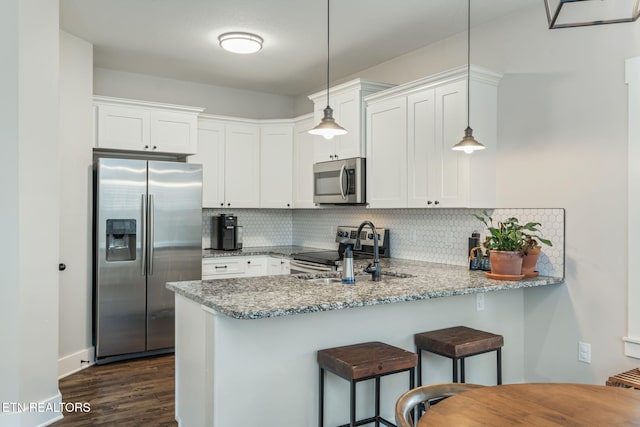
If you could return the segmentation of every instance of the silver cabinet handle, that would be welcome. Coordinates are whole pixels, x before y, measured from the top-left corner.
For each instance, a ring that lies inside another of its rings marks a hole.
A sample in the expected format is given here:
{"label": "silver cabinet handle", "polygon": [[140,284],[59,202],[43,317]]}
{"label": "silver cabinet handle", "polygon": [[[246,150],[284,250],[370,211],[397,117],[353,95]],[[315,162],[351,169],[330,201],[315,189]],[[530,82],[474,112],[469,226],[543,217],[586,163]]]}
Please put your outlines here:
{"label": "silver cabinet handle", "polygon": [[143,277],[146,273],[146,249],[147,245],[146,236],[146,228],[147,214],[146,199],[145,194],[141,194],[141,222],[140,226],[141,230],[141,239],[140,239],[142,251],[141,260],[141,274]]}

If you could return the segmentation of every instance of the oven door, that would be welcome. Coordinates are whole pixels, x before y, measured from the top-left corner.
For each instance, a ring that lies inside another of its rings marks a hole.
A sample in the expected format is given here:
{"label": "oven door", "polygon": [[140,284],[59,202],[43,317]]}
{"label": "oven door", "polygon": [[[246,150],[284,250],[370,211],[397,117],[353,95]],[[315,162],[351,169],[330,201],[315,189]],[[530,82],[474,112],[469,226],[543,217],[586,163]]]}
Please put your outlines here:
{"label": "oven door", "polygon": [[365,159],[361,158],[348,159],[318,163],[314,164],[313,170],[314,184],[314,203],[339,204],[365,204]]}
{"label": "oven door", "polygon": [[335,266],[332,266],[324,264],[298,260],[290,260],[290,274],[317,274],[322,273],[333,272],[337,270]]}

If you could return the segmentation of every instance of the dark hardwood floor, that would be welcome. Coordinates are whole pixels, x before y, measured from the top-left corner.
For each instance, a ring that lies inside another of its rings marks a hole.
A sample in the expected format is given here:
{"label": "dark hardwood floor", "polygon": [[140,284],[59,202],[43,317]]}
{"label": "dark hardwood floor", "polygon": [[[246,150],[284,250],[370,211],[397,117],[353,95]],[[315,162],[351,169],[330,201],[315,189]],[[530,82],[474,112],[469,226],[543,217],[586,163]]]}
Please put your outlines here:
{"label": "dark hardwood floor", "polygon": [[65,411],[63,420],[51,425],[55,427],[114,426],[124,427],[153,426],[177,426],[175,419],[175,359],[173,354],[120,362],[99,366],[95,365],[60,380],[59,385],[63,402],[82,403],[90,403],[90,412]]}

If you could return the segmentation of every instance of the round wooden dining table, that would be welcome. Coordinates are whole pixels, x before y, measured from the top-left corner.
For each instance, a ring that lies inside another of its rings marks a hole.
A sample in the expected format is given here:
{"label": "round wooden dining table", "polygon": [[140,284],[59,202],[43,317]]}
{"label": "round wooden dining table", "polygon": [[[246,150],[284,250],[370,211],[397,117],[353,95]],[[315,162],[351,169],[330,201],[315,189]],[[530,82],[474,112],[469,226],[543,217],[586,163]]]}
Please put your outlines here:
{"label": "round wooden dining table", "polygon": [[531,426],[640,426],[640,390],[598,385],[552,383],[528,383],[484,387],[466,391],[448,398],[431,407],[419,420],[417,427],[437,426],[441,427],[496,426],[514,425]]}

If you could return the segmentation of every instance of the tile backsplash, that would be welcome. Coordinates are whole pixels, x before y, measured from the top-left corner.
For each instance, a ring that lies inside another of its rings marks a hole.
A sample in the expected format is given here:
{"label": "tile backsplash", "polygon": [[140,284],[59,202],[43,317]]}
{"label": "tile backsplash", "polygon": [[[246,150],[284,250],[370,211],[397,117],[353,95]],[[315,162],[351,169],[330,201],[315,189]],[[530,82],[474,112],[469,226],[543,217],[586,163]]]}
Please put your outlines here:
{"label": "tile backsplash", "polygon": [[[364,220],[370,220],[378,227],[390,229],[391,257],[467,266],[468,260],[468,239],[473,231],[480,231],[482,242],[486,234],[484,225],[472,215],[482,213],[481,209],[438,208],[434,209],[370,209],[363,207],[346,207],[342,206],[317,209],[287,210],[269,209],[203,210],[203,247],[210,247],[211,225],[211,216],[221,213],[233,213],[238,216],[239,224],[244,226],[244,246],[259,246],[298,245],[309,247],[332,249],[338,245],[334,242],[336,227],[340,225],[357,226]],[[488,210],[495,222],[515,215],[521,222],[541,222],[541,235],[552,241],[553,247],[544,246],[536,268],[544,275],[564,276],[564,238],[565,210],[560,208],[532,209],[515,208]]]}

